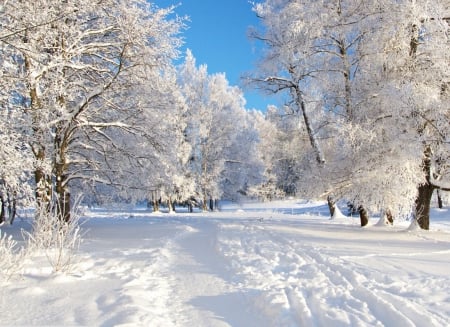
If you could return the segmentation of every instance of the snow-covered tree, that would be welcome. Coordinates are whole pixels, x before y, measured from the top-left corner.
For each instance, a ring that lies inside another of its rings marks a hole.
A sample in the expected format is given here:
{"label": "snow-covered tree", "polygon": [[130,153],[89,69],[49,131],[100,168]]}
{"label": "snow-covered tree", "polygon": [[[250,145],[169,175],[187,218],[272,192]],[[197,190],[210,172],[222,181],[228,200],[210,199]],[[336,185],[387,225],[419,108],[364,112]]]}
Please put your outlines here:
{"label": "snow-covered tree", "polygon": [[[220,199],[223,193],[223,179],[229,178],[228,183],[236,183],[230,179],[232,170],[240,169],[236,165],[244,167],[251,162],[245,157],[237,157],[244,155],[248,156],[252,152],[236,151],[234,147],[239,141],[238,137],[242,135],[243,130],[250,132],[250,125],[246,125],[246,119],[238,119],[245,115],[245,101],[241,90],[235,86],[230,86],[224,74],[208,74],[206,65],[196,66],[195,59],[189,50],[186,55],[185,63],[180,67],[180,75],[179,82],[186,103],[188,116],[185,131],[185,137],[191,148],[191,155],[189,161],[189,167],[196,184],[196,195],[203,204],[203,209],[206,210],[208,201]],[[255,140],[250,136],[249,141]],[[249,144],[249,150],[253,145]],[[240,175],[235,173],[235,177]]]}
{"label": "snow-covered tree", "polygon": [[126,1],[112,0],[98,2],[86,1],[64,1],[46,0],[35,2],[22,1],[4,3],[2,7],[0,39],[1,53],[7,55],[3,60],[3,65],[16,67],[17,74],[4,79],[5,94],[26,117],[28,130],[24,131],[35,158],[35,178],[38,204],[43,207],[50,203],[54,191],[56,195],[55,204],[60,211],[61,217],[67,221],[70,217],[70,195],[69,184],[78,179],[113,184],[112,179],[125,174],[126,169],[113,160],[120,156],[126,156],[125,164],[134,159],[138,161],[143,157],[129,151],[126,144],[122,142],[124,134],[133,134],[136,142],[144,141],[155,146],[160,138],[148,127],[150,114],[142,114],[153,110],[152,101],[144,95],[150,84],[155,90],[162,79],[161,73],[176,55],[180,41],[176,36],[183,24],[177,19],[168,19],[173,8],[159,9],[143,0]]}
{"label": "snow-covered tree", "polygon": [[[436,175],[443,181],[446,169],[440,167],[447,152],[448,108],[448,29],[445,2],[411,1],[365,1],[361,0],[308,2],[298,1],[268,0],[253,7],[266,28],[261,34],[256,34],[268,47],[259,76],[254,79],[273,92],[289,89],[291,102],[289,106],[302,115],[319,166],[311,167],[316,174],[303,185],[314,185],[313,189],[350,199],[366,210],[384,210],[391,215],[403,213],[410,209],[416,199],[416,214],[422,215],[429,210],[421,199],[429,198],[434,188],[440,185],[436,181]],[[429,155],[439,153],[439,159],[435,160]],[[432,171],[442,171],[433,176]],[[428,221],[423,215],[419,220]],[[426,222],[421,228],[428,228]]]}
{"label": "snow-covered tree", "polygon": [[[450,94],[448,86],[450,79],[450,42],[449,33],[450,9],[447,1],[411,1],[383,2],[382,11],[383,29],[372,31],[370,47],[377,49],[376,54],[369,63],[365,62],[365,68],[369,67],[375,79],[370,85],[372,92],[378,92],[371,98],[376,100],[376,106],[382,110],[384,119],[381,123],[390,127],[390,138],[391,148],[399,149],[399,154],[393,153],[389,160],[395,160],[401,157],[404,165],[415,166],[405,178],[415,182],[415,194],[414,213],[415,219],[421,228],[429,229],[429,212],[432,193],[436,189],[449,189],[449,173],[447,165],[449,154],[449,129],[450,125],[449,114]],[[401,144],[397,143],[399,139],[405,141]],[[399,186],[396,190],[403,191]]]}
{"label": "snow-covered tree", "polygon": [[248,111],[243,108],[236,108],[234,115],[234,136],[231,145],[223,149],[226,159],[225,164],[225,168],[221,176],[221,188],[223,193],[222,197],[229,200],[238,201],[244,196],[248,194],[249,187],[260,184],[263,176],[264,165],[257,147],[261,141],[259,134],[258,121],[263,114],[258,110]]}

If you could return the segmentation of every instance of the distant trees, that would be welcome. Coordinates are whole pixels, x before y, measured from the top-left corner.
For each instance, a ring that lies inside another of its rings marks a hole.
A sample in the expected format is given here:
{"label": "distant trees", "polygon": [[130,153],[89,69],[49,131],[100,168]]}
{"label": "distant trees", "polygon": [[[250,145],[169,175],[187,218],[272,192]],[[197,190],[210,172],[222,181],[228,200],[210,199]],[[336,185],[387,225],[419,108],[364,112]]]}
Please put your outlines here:
{"label": "distant trees", "polygon": [[249,114],[245,110],[245,101],[241,90],[229,85],[224,74],[208,75],[206,65],[196,66],[195,59],[192,53],[188,50],[185,62],[180,69],[179,83],[187,108],[187,118],[184,132],[186,141],[190,146],[190,157],[187,165],[195,184],[195,192],[192,196],[197,198],[201,201],[203,210],[207,210],[208,202],[221,198],[226,188],[229,197],[236,196],[238,191],[244,189],[244,184],[248,182],[248,178],[242,178],[242,172],[248,172],[252,164],[257,167],[257,158],[251,156],[258,140],[253,135],[256,131],[247,118]]}
{"label": "distant trees", "polygon": [[445,188],[442,182],[449,175],[445,163],[448,158],[448,92],[449,69],[448,6],[445,1],[429,2],[402,1],[398,2],[353,0],[311,2],[268,0],[254,5],[254,10],[265,26],[262,33],[256,32],[252,35],[265,43],[267,49],[253,80],[270,92],[287,91],[288,107],[302,117],[304,129],[308,135],[315,164],[309,167],[314,170],[309,174],[299,174],[304,189],[317,191],[314,195],[333,195],[351,200],[360,209],[384,211],[390,216],[410,212],[415,203],[415,216],[421,228],[428,229],[429,206],[432,190],[437,187]]}
{"label": "distant trees", "polygon": [[310,1],[268,0],[253,4],[264,28],[251,34],[267,46],[257,71],[251,80],[268,93],[280,93],[286,100],[285,106],[268,108],[266,115],[245,110],[245,100],[240,89],[229,84],[224,74],[208,74],[206,65],[197,66],[193,54],[187,50],[184,62],[175,67],[174,61],[178,56],[184,22],[172,14],[175,8],[160,9],[143,0],[69,1],[44,0],[36,2],[6,2],[0,6],[0,116],[0,222],[13,219],[16,205],[35,197],[38,209],[50,212],[55,208],[61,220],[69,222],[74,193],[81,192],[98,202],[108,197],[115,201],[150,200],[157,211],[160,200],[168,203],[169,210],[174,210],[174,203],[201,203],[204,210],[214,208],[214,200],[221,198],[238,199],[242,194],[269,198],[282,194],[305,195],[328,198],[332,210],[334,198],[345,198],[360,209],[363,226],[370,211],[382,211],[390,218],[415,210],[415,218],[421,228],[428,229],[430,200],[434,190],[449,190],[449,110],[450,92],[449,9],[446,1],[368,1],[364,0]]}

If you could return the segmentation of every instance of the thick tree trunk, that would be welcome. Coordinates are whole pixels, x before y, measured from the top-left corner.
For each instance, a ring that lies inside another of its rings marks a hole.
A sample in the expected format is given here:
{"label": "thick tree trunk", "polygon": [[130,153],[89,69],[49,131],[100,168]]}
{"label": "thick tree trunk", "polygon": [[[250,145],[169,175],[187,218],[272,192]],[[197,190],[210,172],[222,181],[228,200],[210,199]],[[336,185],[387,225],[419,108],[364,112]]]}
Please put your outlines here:
{"label": "thick tree trunk", "polygon": [[361,227],[367,226],[369,222],[369,218],[367,210],[362,206],[359,206],[358,209],[360,217],[361,225]]}
{"label": "thick tree trunk", "polygon": [[153,212],[159,212],[159,200],[158,193],[155,189],[153,192],[152,190],[152,198]]}
{"label": "thick tree trunk", "polygon": [[394,219],[392,213],[390,209],[387,209],[385,213],[386,217],[386,219],[389,225],[393,225],[394,221]]}
{"label": "thick tree trunk", "polygon": [[432,185],[427,182],[419,186],[418,191],[418,195],[415,202],[415,207],[414,218],[421,229],[429,230],[430,220],[430,209],[432,196],[434,189]]}
{"label": "thick tree trunk", "polygon": [[430,220],[430,211],[432,195],[434,191],[435,187],[430,183],[431,177],[431,154],[432,152],[430,147],[426,146],[424,150],[424,156],[422,166],[423,171],[425,175],[426,182],[418,187],[418,194],[416,199],[415,204],[414,218],[420,228],[425,230],[429,230]]}

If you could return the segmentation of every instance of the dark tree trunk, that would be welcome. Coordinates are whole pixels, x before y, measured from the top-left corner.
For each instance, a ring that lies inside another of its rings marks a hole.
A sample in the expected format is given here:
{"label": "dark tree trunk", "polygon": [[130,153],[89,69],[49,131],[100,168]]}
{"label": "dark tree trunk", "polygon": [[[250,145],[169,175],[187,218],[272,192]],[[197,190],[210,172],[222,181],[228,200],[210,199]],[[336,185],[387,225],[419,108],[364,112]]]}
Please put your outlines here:
{"label": "dark tree trunk", "polygon": [[57,199],[57,208],[58,216],[62,221],[69,222],[71,217],[71,198],[70,194],[67,189],[67,178],[63,172],[63,168],[57,167],[56,180],[56,187],[55,187]]}
{"label": "dark tree trunk", "polygon": [[9,199],[9,222],[12,226],[14,220],[16,216],[17,210],[17,202],[15,194],[14,195],[13,197]]}
{"label": "dark tree trunk", "polygon": [[209,203],[209,207],[210,211],[214,211],[214,200],[211,198],[210,197]]}
{"label": "dark tree trunk", "polygon": [[431,200],[434,189],[432,185],[427,182],[419,186],[418,191],[418,195],[415,202],[415,214],[414,218],[418,224],[420,228],[425,230],[429,230],[430,220],[430,212]]}
{"label": "dark tree trunk", "polygon": [[335,213],[336,208],[336,204],[335,201],[332,196],[328,196],[327,199],[327,201],[330,213],[331,218],[333,218]]}
{"label": "dark tree trunk", "polygon": [[4,223],[5,222],[6,214],[6,200],[4,196],[2,195],[0,198],[1,203],[0,210],[0,224]]}
{"label": "dark tree trunk", "polygon": [[153,212],[158,212],[159,210],[159,201],[158,192],[157,190],[153,190],[152,193],[152,200]]}
{"label": "dark tree trunk", "polygon": [[441,209],[443,208],[443,203],[441,195],[439,190],[437,190],[437,194],[438,208]]}
{"label": "dark tree trunk", "polygon": [[431,177],[430,173],[431,171],[431,154],[432,152],[430,147],[426,146],[424,150],[424,155],[422,167],[426,180],[427,181],[418,187],[418,194],[416,199],[415,204],[414,218],[421,229],[429,230],[430,220],[430,211],[432,195],[434,191],[435,187],[430,183]]}
{"label": "dark tree trunk", "polygon": [[58,215],[61,220],[68,223],[70,221],[71,217],[71,196],[70,194],[67,190],[63,190],[61,194],[58,194]]}
{"label": "dark tree trunk", "polygon": [[393,225],[394,221],[393,216],[391,210],[387,209],[385,215],[386,213],[386,218],[388,223],[391,225]]}
{"label": "dark tree trunk", "polygon": [[361,228],[362,227],[366,226],[369,222],[369,218],[367,210],[362,206],[359,206],[358,209],[360,217],[361,224]]}

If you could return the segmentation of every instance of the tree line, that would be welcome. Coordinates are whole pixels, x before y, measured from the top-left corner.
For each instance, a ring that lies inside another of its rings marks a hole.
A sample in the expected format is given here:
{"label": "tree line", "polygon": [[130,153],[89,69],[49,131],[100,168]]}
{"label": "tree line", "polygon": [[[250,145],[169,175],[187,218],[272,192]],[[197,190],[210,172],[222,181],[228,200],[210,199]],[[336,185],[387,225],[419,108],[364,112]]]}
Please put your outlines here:
{"label": "tree line", "polygon": [[307,1],[269,0],[254,3],[253,9],[262,24],[249,33],[264,46],[258,69],[245,77],[248,84],[284,98],[284,106],[270,106],[265,112],[246,109],[242,89],[229,84],[224,74],[209,74],[206,65],[197,65],[194,55],[188,50],[178,64],[186,20],[176,15],[176,7],[160,8],[144,0],[68,1],[45,0],[6,2],[0,6],[0,122],[1,162],[0,169],[1,221],[12,221],[17,206],[34,205],[40,213],[56,210],[61,220],[70,222],[73,200],[81,194],[86,203],[98,204],[110,201],[150,201],[156,210],[161,200],[173,211],[175,203],[201,205],[204,210],[218,198],[236,199],[243,195],[272,198],[295,192],[299,196],[328,198],[331,213],[338,199],[347,199],[359,210],[362,225],[366,225],[369,212],[383,212],[387,222],[412,210],[421,228],[428,229],[431,195],[435,189],[447,190],[449,148],[450,94],[449,8],[445,1]]}

